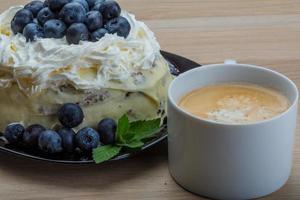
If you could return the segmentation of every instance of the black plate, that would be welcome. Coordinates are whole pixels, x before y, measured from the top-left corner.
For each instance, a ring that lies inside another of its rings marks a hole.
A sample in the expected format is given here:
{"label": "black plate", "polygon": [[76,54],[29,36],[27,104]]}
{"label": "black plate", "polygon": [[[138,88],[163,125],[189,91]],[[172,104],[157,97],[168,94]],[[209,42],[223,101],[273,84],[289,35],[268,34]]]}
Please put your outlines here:
{"label": "black plate", "polygon": [[[58,157],[45,157],[36,152],[25,152],[17,148],[6,146],[0,142],[0,151],[9,154],[37,160],[52,162],[56,163],[77,164],[83,164],[94,163],[94,161],[92,160],[80,160],[77,158],[65,158],[65,157],[62,159]],[[200,66],[201,65],[197,63],[188,59],[168,52],[162,51],[162,54],[168,62],[172,65],[178,70],[178,74],[182,73],[193,68]],[[154,145],[159,143],[165,139],[167,138],[167,127],[165,124],[157,135],[156,137],[149,141],[137,152],[122,152],[121,154],[114,158],[109,161],[111,161],[124,159],[132,156]]]}

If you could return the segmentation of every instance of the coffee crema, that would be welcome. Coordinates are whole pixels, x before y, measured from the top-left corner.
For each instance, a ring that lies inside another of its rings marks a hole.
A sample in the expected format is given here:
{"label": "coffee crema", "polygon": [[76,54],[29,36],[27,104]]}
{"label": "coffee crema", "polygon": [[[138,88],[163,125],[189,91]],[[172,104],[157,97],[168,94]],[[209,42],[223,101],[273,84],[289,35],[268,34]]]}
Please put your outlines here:
{"label": "coffee crema", "polygon": [[247,123],[256,122],[269,119],[284,112],[289,108],[290,104],[289,100],[282,94],[276,90],[249,83],[226,83],[222,84],[212,85],[202,87],[190,92],[180,99],[178,105],[188,112],[201,118],[224,123]]}

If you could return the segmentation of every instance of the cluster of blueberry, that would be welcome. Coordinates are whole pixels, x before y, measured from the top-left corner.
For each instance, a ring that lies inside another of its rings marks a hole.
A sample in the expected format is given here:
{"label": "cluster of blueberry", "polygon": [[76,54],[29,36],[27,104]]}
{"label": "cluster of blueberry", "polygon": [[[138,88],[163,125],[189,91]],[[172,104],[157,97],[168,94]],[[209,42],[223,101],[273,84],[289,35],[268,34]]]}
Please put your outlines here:
{"label": "cluster of blueberry", "polygon": [[121,9],[117,2],[110,0],[45,0],[45,2],[36,0],[29,3],[22,9],[17,12],[11,22],[11,28],[14,34],[21,33],[26,37],[27,41],[33,41],[39,38],[61,38],[65,36],[69,44],[77,44],[81,41],[89,40],[95,42],[102,38],[106,33],[113,34],[126,38],[130,31],[131,27],[127,19],[121,16],[120,17]]}
{"label": "cluster of blueberry", "polygon": [[38,124],[30,125],[25,129],[20,123],[14,123],[7,126],[4,133],[4,137],[8,142],[9,144],[27,148],[28,149],[38,149],[45,153],[52,155],[57,154],[62,152],[67,153],[73,153],[77,151],[88,154],[95,148],[101,145],[113,144],[115,141],[117,124],[113,119],[107,118],[100,121],[97,126],[97,131],[89,127],[82,128],[76,133],[71,129],[81,124],[84,118],[83,112],[79,105],[70,103],[66,103],[58,110],[58,118],[63,127],[56,131],[47,129]]}

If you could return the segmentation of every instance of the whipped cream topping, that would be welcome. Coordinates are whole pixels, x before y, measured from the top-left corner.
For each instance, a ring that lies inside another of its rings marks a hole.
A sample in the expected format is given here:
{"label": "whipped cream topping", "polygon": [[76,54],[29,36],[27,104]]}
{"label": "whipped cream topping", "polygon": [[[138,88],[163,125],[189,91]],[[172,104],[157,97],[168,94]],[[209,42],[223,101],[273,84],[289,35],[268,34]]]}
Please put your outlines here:
{"label": "whipped cream topping", "polygon": [[[26,42],[25,37],[21,34],[14,35],[11,31],[10,27],[10,23],[16,12],[24,7],[16,6],[7,10],[0,15],[0,87],[9,87],[13,82],[17,82],[20,88],[28,93],[34,93],[47,88],[55,89],[59,86],[67,84],[79,89],[110,88],[132,90],[132,91],[139,90],[151,87],[155,81],[163,77],[168,71],[168,67],[160,53],[160,47],[152,31],[142,22],[136,20],[134,15],[122,11],[121,16],[125,17],[129,22],[131,26],[131,30],[129,35],[126,39],[115,34],[107,34],[97,42],[81,41],[80,45],[69,45],[65,38],[59,39],[45,38],[39,39],[34,42]],[[156,60],[163,60],[160,65],[155,65]],[[148,82],[147,79],[154,79]]]}

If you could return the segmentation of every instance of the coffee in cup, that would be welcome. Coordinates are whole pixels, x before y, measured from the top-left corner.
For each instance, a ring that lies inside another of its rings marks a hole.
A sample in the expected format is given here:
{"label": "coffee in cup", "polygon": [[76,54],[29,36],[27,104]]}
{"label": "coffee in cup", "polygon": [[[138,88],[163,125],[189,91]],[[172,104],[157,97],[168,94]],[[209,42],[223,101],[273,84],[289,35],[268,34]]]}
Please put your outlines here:
{"label": "coffee in cup", "polygon": [[205,86],[192,91],[182,97],[178,104],[181,108],[194,115],[203,119],[214,120],[212,121],[227,123],[251,123],[269,119],[282,113],[288,109],[290,104],[289,100],[280,92],[270,88],[243,82],[245,83],[227,83]]}

